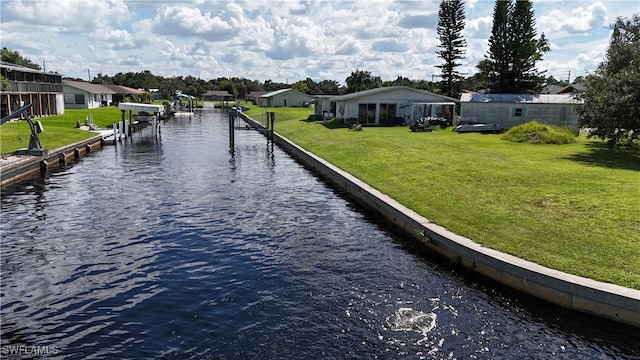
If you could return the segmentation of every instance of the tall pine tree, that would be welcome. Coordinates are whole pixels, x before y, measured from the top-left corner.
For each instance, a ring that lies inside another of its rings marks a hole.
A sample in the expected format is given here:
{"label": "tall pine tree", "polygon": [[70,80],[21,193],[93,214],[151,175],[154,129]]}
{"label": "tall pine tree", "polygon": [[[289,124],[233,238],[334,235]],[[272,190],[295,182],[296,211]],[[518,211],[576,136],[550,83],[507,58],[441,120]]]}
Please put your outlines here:
{"label": "tall pine tree", "polygon": [[437,32],[440,42],[439,47],[443,50],[435,51],[443,61],[443,65],[436,65],[441,71],[443,94],[453,97],[459,97],[460,91],[460,85],[463,75],[456,69],[461,65],[458,60],[463,59],[465,52],[466,42],[462,35],[465,24],[465,20],[464,5],[462,0],[443,0],[440,5],[438,15],[439,18]]}
{"label": "tall pine tree", "polygon": [[489,39],[489,50],[486,58],[490,61],[489,84],[489,90],[493,93],[531,93],[539,91],[544,80],[543,73],[538,71],[535,66],[536,62],[542,60],[543,53],[549,51],[548,41],[542,33],[540,39],[536,39],[535,21],[531,2],[527,0],[519,0],[514,2],[510,0],[497,0],[494,9],[494,21],[491,35]]}
{"label": "tall pine tree", "polygon": [[512,57],[508,46],[510,41],[509,26],[509,17],[511,12],[512,0],[507,0],[503,1],[497,0],[494,7],[493,23],[491,35],[489,39],[489,49],[486,57],[489,63],[488,82],[489,91],[493,93],[499,93],[511,87],[510,65],[509,60]]}
{"label": "tall pine tree", "polygon": [[513,65],[512,69],[516,87],[514,90],[520,92],[536,92],[540,90],[544,81],[543,73],[538,71],[535,66],[536,62],[542,59],[542,53],[550,50],[543,32],[539,40],[536,39],[537,34],[535,28],[535,21],[531,1],[516,1],[509,23],[509,27],[513,36],[511,40],[511,48],[513,52]]}

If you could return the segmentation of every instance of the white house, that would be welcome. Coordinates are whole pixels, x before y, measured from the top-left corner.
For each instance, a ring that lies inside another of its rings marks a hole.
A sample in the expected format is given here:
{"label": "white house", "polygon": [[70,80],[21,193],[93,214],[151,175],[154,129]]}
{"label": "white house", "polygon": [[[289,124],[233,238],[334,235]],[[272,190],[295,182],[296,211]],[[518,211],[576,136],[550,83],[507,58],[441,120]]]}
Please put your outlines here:
{"label": "white house", "polygon": [[292,88],[282,89],[261,95],[259,99],[259,105],[269,107],[302,107],[306,106],[311,102],[312,98],[308,95]]}
{"label": "white house", "polygon": [[113,100],[113,96],[116,92],[102,85],[78,81],[63,80],[64,103],[66,108],[71,108],[90,109],[102,106],[108,106],[112,104]]}
{"label": "white house", "polygon": [[579,117],[576,111],[576,107],[583,103],[570,94],[484,94],[468,93],[461,95],[460,104],[460,114],[461,120],[467,120],[477,122],[498,124],[501,129],[507,129],[526,122],[536,120],[542,123],[564,127],[569,127],[577,130]]}
{"label": "white house", "polygon": [[335,103],[336,118],[345,122],[357,122],[363,124],[395,124],[400,120],[407,124],[411,124],[422,117],[444,117],[452,124],[456,104],[459,100],[422,90],[404,86],[392,86],[371,89],[335,97],[330,100]]}

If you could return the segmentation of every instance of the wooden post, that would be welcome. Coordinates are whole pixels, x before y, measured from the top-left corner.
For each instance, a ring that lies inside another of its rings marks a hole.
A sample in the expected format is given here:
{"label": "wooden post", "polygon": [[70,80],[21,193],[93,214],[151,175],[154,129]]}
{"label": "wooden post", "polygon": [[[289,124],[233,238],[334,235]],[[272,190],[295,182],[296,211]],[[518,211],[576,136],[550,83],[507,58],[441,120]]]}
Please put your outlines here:
{"label": "wooden post", "polygon": [[270,125],[269,129],[270,140],[272,140],[273,142],[274,132],[275,113],[276,112],[269,112],[269,121]]}
{"label": "wooden post", "polygon": [[42,160],[40,163],[40,174],[43,179],[46,175],[48,167],[48,163],[46,160]]}
{"label": "wooden post", "polygon": [[233,155],[235,150],[234,127],[235,119],[237,115],[236,111],[235,110],[231,110],[230,112],[229,110],[229,131],[230,151]]}

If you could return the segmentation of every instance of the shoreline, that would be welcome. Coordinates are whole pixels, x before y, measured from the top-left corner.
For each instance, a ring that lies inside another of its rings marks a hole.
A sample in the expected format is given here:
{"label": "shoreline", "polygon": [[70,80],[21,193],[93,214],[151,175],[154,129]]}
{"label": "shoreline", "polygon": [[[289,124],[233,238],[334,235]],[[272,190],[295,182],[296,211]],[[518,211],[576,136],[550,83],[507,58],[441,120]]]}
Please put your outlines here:
{"label": "shoreline", "polygon": [[[453,233],[421,216],[351,175],[343,171],[317,156],[308,152],[277,133],[272,134],[258,122],[240,113],[244,121],[271,139],[284,150],[342,189],[358,202],[382,215],[403,234],[418,240],[429,249],[457,264],[514,289],[569,309],[594,315],[628,325],[640,328],[640,291],[557,271],[480,245],[469,239]],[[86,140],[56,149],[41,156],[25,155],[5,155],[0,162],[0,172],[3,188],[8,185],[23,180],[40,172],[40,176],[55,168],[65,166],[72,161],[77,161],[91,152],[104,146],[105,141],[102,135],[98,134]]]}
{"label": "shoreline", "polygon": [[640,291],[562,272],[482,246],[469,239],[453,233],[421,216],[365,183],[276,133],[272,133],[261,124],[240,112],[244,121],[268,137],[288,153],[319,173],[366,207],[377,212],[383,216],[403,234],[421,241],[427,248],[464,267],[516,290],[569,309],[594,315],[628,325],[640,328]]}

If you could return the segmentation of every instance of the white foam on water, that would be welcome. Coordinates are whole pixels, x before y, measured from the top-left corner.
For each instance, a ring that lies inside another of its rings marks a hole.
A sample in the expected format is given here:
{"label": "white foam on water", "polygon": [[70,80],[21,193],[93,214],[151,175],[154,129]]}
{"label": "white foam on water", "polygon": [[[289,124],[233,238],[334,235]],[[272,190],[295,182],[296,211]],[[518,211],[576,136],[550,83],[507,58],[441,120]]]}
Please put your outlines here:
{"label": "white foam on water", "polygon": [[419,341],[419,343],[425,340],[427,335],[436,325],[437,314],[431,312],[427,313],[407,307],[408,308],[400,308],[392,315],[386,318],[386,324],[388,328],[393,331],[411,331],[419,333],[423,336],[423,340]]}

